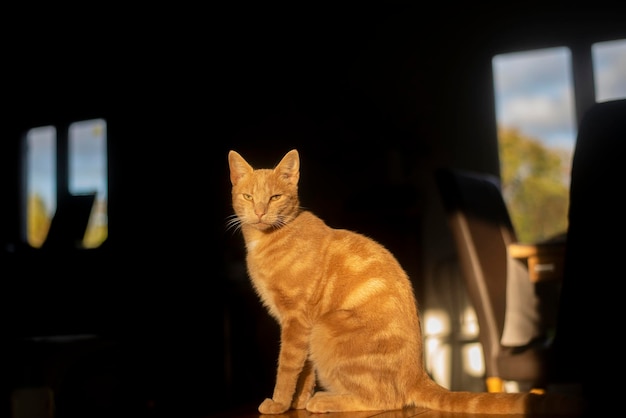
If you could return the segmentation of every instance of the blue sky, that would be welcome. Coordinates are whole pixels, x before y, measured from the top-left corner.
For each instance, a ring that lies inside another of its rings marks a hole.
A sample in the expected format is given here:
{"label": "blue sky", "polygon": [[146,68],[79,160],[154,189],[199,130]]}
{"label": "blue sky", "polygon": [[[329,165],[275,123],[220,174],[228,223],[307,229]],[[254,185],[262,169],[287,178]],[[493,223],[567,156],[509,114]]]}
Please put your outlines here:
{"label": "blue sky", "polygon": [[[494,57],[493,63],[497,121],[500,125],[518,128],[525,134],[541,140],[550,145],[572,149],[575,141],[577,126],[574,101],[571,53],[565,46],[538,50],[504,54]],[[597,101],[604,101],[626,96],[626,40],[620,40],[595,44],[592,49],[596,95]]]}
{"label": "blue sky", "polygon": [[[88,121],[82,121],[72,124],[69,129],[70,146],[69,167],[69,189],[71,193],[76,194],[98,191],[98,199],[106,199],[107,194],[106,125],[104,120],[97,119]],[[27,134],[27,144],[29,148],[27,155],[27,161],[28,171],[27,182],[28,194],[36,193],[42,197],[51,215],[56,207],[56,141],[57,133],[55,127],[51,126],[32,128]]]}
{"label": "blue sky", "polygon": [[595,79],[596,96],[598,101],[603,101],[626,97],[626,39],[619,41],[613,41],[596,44],[592,48],[592,52],[594,59],[594,73],[601,75]]}

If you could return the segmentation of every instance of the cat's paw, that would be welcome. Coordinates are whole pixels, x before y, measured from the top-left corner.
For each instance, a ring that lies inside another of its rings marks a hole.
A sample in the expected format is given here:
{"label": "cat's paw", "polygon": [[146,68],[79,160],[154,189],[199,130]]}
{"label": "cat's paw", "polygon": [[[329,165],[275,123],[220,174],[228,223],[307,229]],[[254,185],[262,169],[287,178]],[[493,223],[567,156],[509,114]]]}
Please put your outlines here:
{"label": "cat's paw", "polygon": [[262,414],[280,414],[288,410],[290,406],[280,403],[276,402],[272,399],[267,398],[259,405],[258,411]]}
{"label": "cat's paw", "polygon": [[328,396],[325,392],[317,392],[314,396],[310,398],[306,405],[306,410],[313,413],[326,413],[332,411],[331,404],[327,401],[330,400],[332,404],[332,398]]}

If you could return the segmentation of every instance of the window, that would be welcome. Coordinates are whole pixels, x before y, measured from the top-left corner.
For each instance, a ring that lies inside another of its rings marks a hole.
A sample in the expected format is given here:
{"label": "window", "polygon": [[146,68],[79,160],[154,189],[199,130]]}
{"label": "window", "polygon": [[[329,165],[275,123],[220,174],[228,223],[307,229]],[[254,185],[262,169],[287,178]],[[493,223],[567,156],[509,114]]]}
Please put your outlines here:
{"label": "window", "polygon": [[570,50],[563,47],[499,55],[493,58],[494,79],[496,95],[496,116],[498,124],[498,139],[502,188],[519,240],[523,242],[539,241],[564,232],[567,227],[567,212],[569,201],[569,178],[576,133],[576,125]]}
{"label": "window", "polygon": [[107,202],[108,198],[106,123],[102,118],[71,123],[64,130],[54,126],[47,126],[32,128],[26,133],[24,151],[25,163],[25,208],[24,237],[29,246],[40,248],[46,240],[51,221],[56,211],[58,199],[65,193],[73,195],[96,193],[96,198],[82,244],[82,248],[96,248],[106,240],[108,233]]}
{"label": "window", "polygon": [[25,151],[27,164],[26,173],[26,240],[33,247],[40,247],[45,240],[50,224],[50,220],[56,210],[56,129],[52,126],[29,129],[26,138],[26,146]]}
{"label": "window", "polygon": [[[497,121],[501,179],[504,196],[520,241],[535,242],[550,238],[566,231],[569,202],[569,182],[571,171],[571,164],[579,121],[576,116],[576,93],[573,80],[573,67],[581,63],[573,63],[570,49],[566,47],[551,48],[496,55],[492,61]],[[595,101],[599,102],[626,97],[626,39],[595,43],[589,52],[594,78]]]}
{"label": "window", "polygon": [[594,76],[595,98],[597,102],[602,102],[615,99],[626,98],[626,39],[596,43],[592,45],[592,59]]}

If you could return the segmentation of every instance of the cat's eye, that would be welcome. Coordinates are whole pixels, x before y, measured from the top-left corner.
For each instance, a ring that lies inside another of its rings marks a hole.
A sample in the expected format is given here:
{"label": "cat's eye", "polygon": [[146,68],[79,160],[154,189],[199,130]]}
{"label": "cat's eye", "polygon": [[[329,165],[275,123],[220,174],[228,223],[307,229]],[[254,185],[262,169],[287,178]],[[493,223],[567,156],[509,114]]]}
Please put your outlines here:
{"label": "cat's eye", "polygon": [[283,196],[278,194],[276,195],[274,195],[270,197],[270,201],[274,201],[278,200]]}
{"label": "cat's eye", "polygon": [[252,195],[245,193],[242,194],[242,195],[245,200],[252,201],[253,199]]}

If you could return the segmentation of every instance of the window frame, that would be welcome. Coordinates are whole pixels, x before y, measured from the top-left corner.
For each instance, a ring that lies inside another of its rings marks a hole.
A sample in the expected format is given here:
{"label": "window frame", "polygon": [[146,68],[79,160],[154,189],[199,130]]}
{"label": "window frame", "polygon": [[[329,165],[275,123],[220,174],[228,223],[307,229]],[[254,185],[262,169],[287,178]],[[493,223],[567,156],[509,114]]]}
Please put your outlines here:
{"label": "window frame", "polygon": [[[107,235],[97,246],[91,247],[76,246],[75,250],[95,250],[102,247],[109,238],[109,229],[108,212],[109,200],[110,158],[109,123],[108,119],[102,116],[74,118],[68,120],[38,124],[33,124],[23,130],[20,139],[20,180],[20,242],[32,249],[39,249],[40,247],[32,246],[29,241],[28,232],[28,178],[29,174],[28,157],[28,143],[27,139],[29,132],[33,129],[48,127],[54,128],[56,132],[55,144],[56,156],[56,200],[57,204],[68,196],[73,195],[70,191],[70,164],[69,143],[70,127],[75,123],[101,120],[104,124],[105,134],[104,138],[105,142],[105,177],[106,197]],[[51,213],[50,220],[55,215]],[[99,203],[95,201],[94,207]]]}

